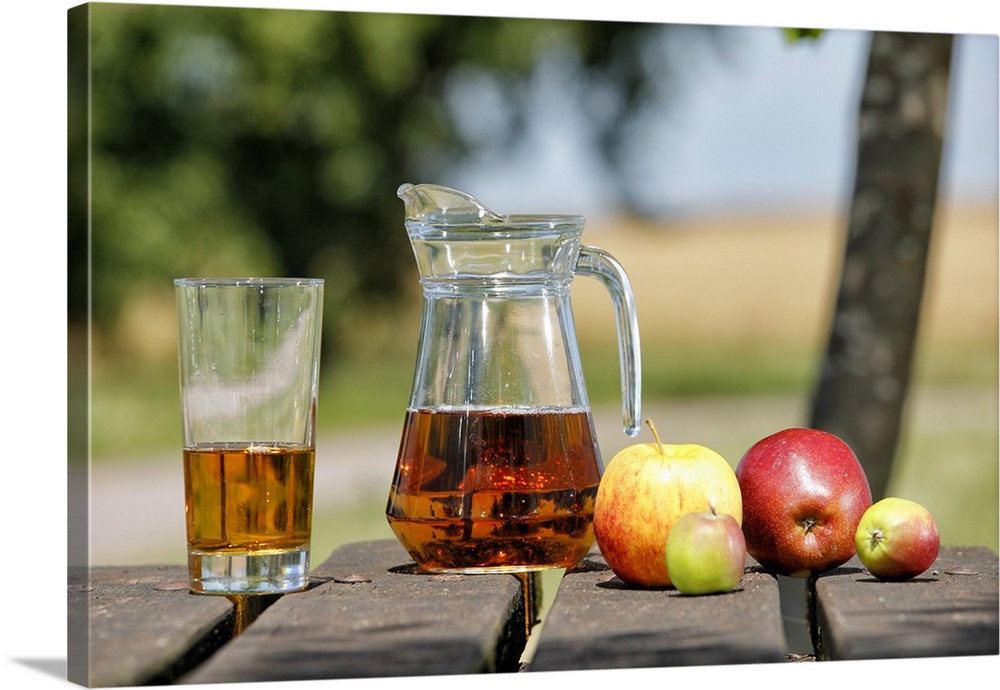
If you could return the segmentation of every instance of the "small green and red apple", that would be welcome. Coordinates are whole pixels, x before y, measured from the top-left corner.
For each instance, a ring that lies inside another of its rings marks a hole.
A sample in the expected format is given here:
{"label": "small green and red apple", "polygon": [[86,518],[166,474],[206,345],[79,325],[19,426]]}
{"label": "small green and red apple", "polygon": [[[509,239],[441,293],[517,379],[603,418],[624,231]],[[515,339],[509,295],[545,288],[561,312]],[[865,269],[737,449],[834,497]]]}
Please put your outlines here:
{"label": "small green and red apple", "polygon": [[634,444],[619,451],[608,463],[601,479],[595,501],[593,524],[597,543],[609,567],[627,585],[635,587],[667,587],[672,584],[665,556],[667,540],[673,526],[685,513],[709,511],[713,506],[717,513],[730,515],[739,525],[742,520],[742,503],[739,484],[732,468],[717,452],[697,444],[662,444],[651,422],[647,418],[646,423],[653,432],[655,443]]}
{"label": "small green and red apple", "polygon": [[745,540],[740,524],[730,515],[717,513],[712,509],[706,512],[689,512],[680,517],[670,530],[666,546],[666,557],[667,569],[673,586],[683,594],[698,595],[729,592],[738,585],[743,575],[746,556]]}
{"label": "small green and red apple", "polygon": [[735,472],[741,488],[744,514],[742,525],[748,553],[770,572],[791,577],[804,577],[828,571],[848,561],[855,553],[854,536],[863,514],[872,504],[872,496],[866,474],[852,449],[842,440],[831,433],[809,428],[789,428],[763,438],[748,449],[738,464]]}
{"label": "small green and red apple", "polygon": [[912,579],[929,569],[937,557],[940,545],[939,534],[932,513],[922,505],[910,500],[894,497],[887,497],[873,504],[862,516],[855,535],[855,545],[858,556],[864,566],[876,578],[889,581],[902,581]]}

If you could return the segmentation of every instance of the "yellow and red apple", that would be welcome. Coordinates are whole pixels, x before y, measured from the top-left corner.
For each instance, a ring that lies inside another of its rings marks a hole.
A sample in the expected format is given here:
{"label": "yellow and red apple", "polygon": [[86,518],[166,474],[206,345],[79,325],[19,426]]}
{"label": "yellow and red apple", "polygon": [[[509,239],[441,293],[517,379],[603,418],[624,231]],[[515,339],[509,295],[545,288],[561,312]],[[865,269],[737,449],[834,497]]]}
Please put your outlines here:
{"label": "yellow and red apple", "polygon": [[896,497],[887,497],[873,504],[862,516],[855,535],[856,551],[863,565],[877,578],[889,581],[902,581],[910,579],[926,571],[934,562],[938,555],[940,544],[939,534],[933,516],[926,507],[913,501]]}
{"label": "yellow and red apple", "polygon": [[731,516],[740,524],[743,516],[740,488],[732,468],[717,452],[699,444],[662,444],[652,429],[657,442],[631,445],[618,452],[608,463],[599,485],[594,511],[594,533],[602,554],[614,573],[626,584],[636,587],[666,587],[672,584],[665,557],[666,544],[672,527],[685,513],[713,511]]}

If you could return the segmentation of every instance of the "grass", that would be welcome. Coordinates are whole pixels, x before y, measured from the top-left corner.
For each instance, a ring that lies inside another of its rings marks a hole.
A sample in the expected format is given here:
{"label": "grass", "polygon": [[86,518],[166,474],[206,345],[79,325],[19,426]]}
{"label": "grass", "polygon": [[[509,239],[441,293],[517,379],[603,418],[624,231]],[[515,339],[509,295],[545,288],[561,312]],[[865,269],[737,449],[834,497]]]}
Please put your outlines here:
{"label": "grass", "polygon": [[986,546],[996,551],[1000,542],[998,533],[997,488],[1000,477],[997,463],[976,463],[976,477],[970,482],[967,472],[961,471],[961,465],[968,465],[973,457],[998,457],[998,438],[995,432],[962,432],[939,434],[919,434],[901,456],[906,459],[898,466],[898,479],[891,484],[892,492],[923,504],[932,510],[943,544]]}
{"label": "grass", "polygon": [[[788,393],[808,388],[811,383],[815,361],[813,354],[800,347],[778,345],[764,346],[744,346],[738,343],[692,344],[651,342],[644,347],[641,364],[643,397],[650,399],[719,396],[726,397],[761,394]],[[621,394],[617,352],[612,346],[595,344],[590,346],[581,346],[581,358],[589,396],[593,402],[615,402]]]}
{"label": "grass", "polygon": [[[173,448],[180,443],[181,425],[178,381],[175,365],[145,366],[126,362],[111,370],[100,366],[92,377],[90,403],[91,453],[96,462],[110,462],[154,449]],[[317,425],[323,430],[349,429],[360,424],[379,423],[399,419],[408,399],[413,366],[412,357],[393,357],[375,358],[359,356],[324,369],[319,397]]]}
{"label": "grass", "polygon": [[[817,353],[787,345],[742,345],[738,343],[694,344],[646,343],[642,363],[644,400],[713,396],[738,396],[787,393],[794,394],[810,390],[817,368]],[[175,365],[152,367],[127,362],[116,367],[95,367],[91,390],[91,452],[95,461],[111,461],[154,449],[176,447],[180,437],[180,407]],[[408,401],[414,364],[414,353],[402,349],[377,356],[357,355],[323,367],[317,425],[327,431],[398,422]],[[921,359],[914,373],[914,384],[927,386],[973,384],[996,379],[997,354],[988,347],[967,347],[932,353]],[[580,346],[588,393],[592,403],[616,403],[621,393],[617,350],[606,343],[585,343]]]}
{"label": "grass", "polygon": [[[145,451],[177,446],[180,436],[180,408],[176,370],[170,367],[154,368],[125,365],[111,374],[93,376],[91,395],[91,447],[94,460],[111,461]],[[687,349],[671,348],[659,357],[646,356],[643,362],[643,391],[646,398],[793,392],[809,382],[812,360],[806,353],[787,350],[750,351],[691,347]],[[379,357],[357,356],[324,368],[319,401],[318,427],[327,431],[398,421],[409,399],[414,364],[412,352]],[[612,348],[593,346],[582,356],[587,388],[592,402],[614,402],[621,394],[617,354]]]}
{"label": "grass", "polygon": [[181,438],[180,404],[176,371],[122,367],[114,376],[96,374],[91,381],[90,410],[91,455],[93,460],[99,462],[132,457],[137,453],[179,446]]}

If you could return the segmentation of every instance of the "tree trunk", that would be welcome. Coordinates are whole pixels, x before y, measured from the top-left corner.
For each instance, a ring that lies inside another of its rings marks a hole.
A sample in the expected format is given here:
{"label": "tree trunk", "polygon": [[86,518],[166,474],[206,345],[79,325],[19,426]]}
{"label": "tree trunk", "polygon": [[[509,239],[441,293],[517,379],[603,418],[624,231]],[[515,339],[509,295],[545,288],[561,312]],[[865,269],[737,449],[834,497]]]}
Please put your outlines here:
{"label": "tree trunk", "polygon": [[838,435],[854,449],[866,471],[875,501],[885,495],[896,450],[909,383],[933,223],[946,113],[953,36],[945,34],[875,32],[872,37],[867,73],[859,110],[857,168],[838,295],[825,357],[813,397],[810,425]]}

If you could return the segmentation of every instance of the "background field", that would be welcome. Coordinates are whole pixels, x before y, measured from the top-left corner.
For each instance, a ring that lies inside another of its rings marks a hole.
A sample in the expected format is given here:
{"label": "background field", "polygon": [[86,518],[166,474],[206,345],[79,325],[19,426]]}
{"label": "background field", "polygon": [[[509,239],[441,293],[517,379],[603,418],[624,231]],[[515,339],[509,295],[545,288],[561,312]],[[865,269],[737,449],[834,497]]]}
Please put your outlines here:
{"label": "background field", "polygon": [[[644,409],[666,439],[702,443],[719,451],[734,465],[748,446],[774,430],[808,422],[809,395],[823,349],[839,268],[843,220],[834,216],[804,215],[695,218],[654,226],[632,221],[590,220],[584,241],[606,248],[624,264],[633,282],[642,333]],[[944,543],[998,547],[998,436],[997,427],[998,239],[996,207],[970,207],[942,211],[933,250],[911,394],[891,492],[925,503],[938,518]],[[93,364],[92,402],[91,553],[94,564],[183,561],[184,541],[172,293],[167,287],[162,295],[131,308],[131,360],[102,358],[99,340]],[[343,541],[391,536],[382,514],[410,385],[419,313],[418,295],[410,304],[357,325],[351,354],[323,364],[313,549],[319,561]],[[589,392],[605,461],[633,440],[621,433],[617,354],[610,301],[598,282],[582,279],[574,282],[574,306]]]}

